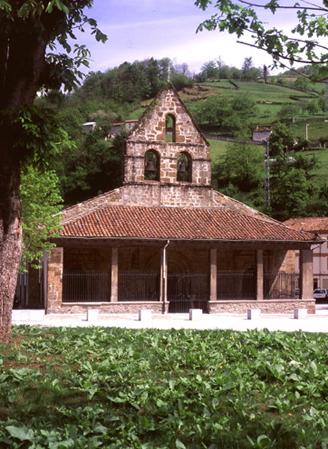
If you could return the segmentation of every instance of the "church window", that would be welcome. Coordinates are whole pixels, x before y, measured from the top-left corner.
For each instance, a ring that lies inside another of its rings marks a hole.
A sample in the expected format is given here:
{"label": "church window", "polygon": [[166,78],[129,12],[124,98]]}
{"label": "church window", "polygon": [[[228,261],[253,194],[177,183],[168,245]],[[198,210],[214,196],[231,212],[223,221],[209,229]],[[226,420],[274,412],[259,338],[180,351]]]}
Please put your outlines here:
{"label": "church window", "polygon": [[147,180],[154,180],[159,181],[160,179],[160,157],[158,153],[154,150],[149,150],[145,153],[144,164],[144,179]]}

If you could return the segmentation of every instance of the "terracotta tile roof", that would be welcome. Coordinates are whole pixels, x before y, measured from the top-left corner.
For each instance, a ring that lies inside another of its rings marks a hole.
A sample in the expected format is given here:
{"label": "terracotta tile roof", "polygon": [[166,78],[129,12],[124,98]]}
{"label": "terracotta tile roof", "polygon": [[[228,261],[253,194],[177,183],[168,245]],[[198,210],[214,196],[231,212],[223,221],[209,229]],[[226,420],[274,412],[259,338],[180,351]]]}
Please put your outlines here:
{"label": "terracotta tile roof", "polygon": [[328,232],[328,217],[303,217],[290,219],[284,222],[284,224],[294,229],[312,232]]}
{"label": "terracotta tile roof", "polygon": [[212,208],[181,208],[159,207],[117,206],[107,206],[63,223],[62,237],[73,238],[105,238],[152,239],[202,240],[271,241],[312,241],[316,238],[314,234],[293,230],[278,222],[264,220],[229,210]]}

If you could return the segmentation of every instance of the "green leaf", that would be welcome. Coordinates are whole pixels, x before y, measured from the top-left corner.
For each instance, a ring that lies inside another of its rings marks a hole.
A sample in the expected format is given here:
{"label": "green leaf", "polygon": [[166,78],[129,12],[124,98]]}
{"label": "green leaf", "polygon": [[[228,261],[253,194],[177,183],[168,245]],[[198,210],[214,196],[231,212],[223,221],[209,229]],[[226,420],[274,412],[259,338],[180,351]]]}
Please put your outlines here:
{"label": "green leaf", "polygon": [[176,439],[175,443],[176,449],[186,449],[186,446],[178,439]]}
{"label": "green leaf", "polygon": [[6,429],[8,432],[12,437],[21,441],[31,441],[33,440],[34,434],[33,430],[26,428],[28,427],[23,426],[19,427],[15,426],[7,426]]}

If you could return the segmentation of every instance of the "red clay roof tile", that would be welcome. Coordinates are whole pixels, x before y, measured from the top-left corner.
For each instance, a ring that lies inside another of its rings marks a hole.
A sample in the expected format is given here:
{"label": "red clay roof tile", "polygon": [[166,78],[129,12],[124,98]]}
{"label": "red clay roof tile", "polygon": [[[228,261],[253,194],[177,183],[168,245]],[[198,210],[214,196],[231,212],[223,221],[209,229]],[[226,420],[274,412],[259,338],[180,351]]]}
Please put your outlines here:
{"label": "red clay roof tile", "polygon": [[294,229],[312,232],[328,232],[328,217],[302,217],[301,218],[297,218],[289,219],[283,223]]}
{"label": "red clay roof tile", "polygon": [[64,224],[61,236],[68,238],[103,238],[152,239],[202,240],[271,241],[315,241],[315,235],[305,232],[297,231],[277,222],[266,221],[259,218],[224,209],[212,208],[179,208],[157,207],[121,206],[106,206]]}

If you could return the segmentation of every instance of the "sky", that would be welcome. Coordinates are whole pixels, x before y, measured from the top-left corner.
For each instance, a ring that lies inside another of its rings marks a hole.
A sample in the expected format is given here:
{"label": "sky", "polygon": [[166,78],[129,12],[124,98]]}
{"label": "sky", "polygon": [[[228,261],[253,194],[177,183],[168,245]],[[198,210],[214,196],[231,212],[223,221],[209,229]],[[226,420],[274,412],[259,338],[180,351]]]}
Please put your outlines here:
{"label": "sky", "polygon": [[[196,34],[197,26],[212,13],[208,10],[204,12],[194,5],[194,0],[94,0],[94,5],[87,14],[96,19],[101,30],[108,36],[108,40],[105,44],[97,43],[88,33],[84,33],[79,40],[86,44],[91,51],[90,70],[94,71],[112,68],[126,61],[131,62],[152,57],[159,59],[167,56],[177,64],[187,63],[191,72],[197,73],[205,62],[221,58],[226,64],[240,67],[245,57],[252,56],[255,66],[270,64],[271,60],[264,52],[236,43],[236,36],[214,31],[204,31]],[[275,16],[275,26],[285,29],[295,22],[290,12],[286,11]]]}

